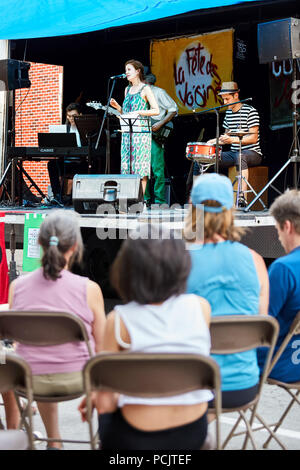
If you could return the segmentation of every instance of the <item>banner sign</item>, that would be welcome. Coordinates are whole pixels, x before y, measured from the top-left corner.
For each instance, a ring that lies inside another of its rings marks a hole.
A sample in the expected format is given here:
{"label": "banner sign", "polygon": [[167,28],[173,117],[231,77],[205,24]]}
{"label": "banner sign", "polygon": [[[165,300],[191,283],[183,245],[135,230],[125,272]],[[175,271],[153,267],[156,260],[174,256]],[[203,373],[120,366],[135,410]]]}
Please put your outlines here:
{"label": "banner sign", "polygon": [[270,104],[271,116],[270,129],[275,130],[281,128],[292,126],[293,100],[294,98],[299,106],[299,92],[297,94],[297,88],[299,91],[300,84],[299,80],[300,78],[300,59],[295,59],[296,73],[296,83],[298,80],[298,83],[293,84],[293,59],[289,59],[278,62],[272,62],[269,66],[270,98]]}
{"label": "banner sign", "polygon": [[29,272],[34,270],[40,267],[40,261],[42,253],[42,250],[38,243],[39,230],[40,226],[44,219],[46,215],[44,214],[35,214],[27,213],[25,216],[24,230],[23,253],[23,266],[22,268],[24,272]]}
{"label": "banner sign", "polygon": [[231,81],[233,77],[233,29],[200,35],[162,40],[153,40],[151,44],[151,70],[156,76],[157,80],[156,85],[166,90],[178,105],[180,115],[192,113],[194,109],[208,109],[224,103],[218,94],[222,81]]}

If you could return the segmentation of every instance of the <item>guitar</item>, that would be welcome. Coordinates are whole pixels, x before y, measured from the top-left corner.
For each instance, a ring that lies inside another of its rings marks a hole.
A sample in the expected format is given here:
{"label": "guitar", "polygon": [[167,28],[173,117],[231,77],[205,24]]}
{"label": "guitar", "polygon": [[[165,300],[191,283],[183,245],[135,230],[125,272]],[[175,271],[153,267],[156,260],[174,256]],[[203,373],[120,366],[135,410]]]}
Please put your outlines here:
{"label": "guitar", "polygon": [[[94,101],[86,103],[86,105],[95,109],[95,110],[99,110],[100,109],[105,111],[106,110],[106,106],[102,105],[101,102]],[[122,115],[118,111],[110,106],[108,106],[108,111],[107,109],[108,114],[118,116]]]}
{"label": "guitar", "polygon": [[[153,132],[152,130],[152,139],[156,142],[161,145],[164,145],[173,130],[173,125],[172,121],[169,121],[158,130],[159,131]],[[158,122],[153,119],[151,119],[151,121],[152,125],[153,125]]]}
{"label": "guitar", "polygon": [[[165,144],[166,141],[173,130],[173,123],[170,121],[155,132],[152,132],[152,137],[157,143],[161,145]],[[86,105],[95,109],[96,110],[106,110],[106,106],[102,105],[101,102],[93,101],[91,102],[86,103]],[[113,115],[118,116],[122,115],[118,111],[110,106],[108,106],[108,108],[107,113]],[[154,125],[157,121],[151,118],[151,124]]]}

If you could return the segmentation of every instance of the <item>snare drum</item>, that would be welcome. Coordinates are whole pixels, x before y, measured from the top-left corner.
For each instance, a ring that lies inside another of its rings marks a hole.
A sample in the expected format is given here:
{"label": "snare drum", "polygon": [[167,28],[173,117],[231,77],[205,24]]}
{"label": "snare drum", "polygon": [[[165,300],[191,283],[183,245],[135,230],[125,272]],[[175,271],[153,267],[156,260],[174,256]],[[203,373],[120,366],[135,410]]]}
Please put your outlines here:
{"label": "snare drum", "polygon": [[[199,142],[188,142],[186,149],[186,158],[190,160],[195,161],[198,163],[214,163],[216,154],[216,145],[212,144],[205,143]],[[219,147],[219,160],[220,158],[221,150]]]}

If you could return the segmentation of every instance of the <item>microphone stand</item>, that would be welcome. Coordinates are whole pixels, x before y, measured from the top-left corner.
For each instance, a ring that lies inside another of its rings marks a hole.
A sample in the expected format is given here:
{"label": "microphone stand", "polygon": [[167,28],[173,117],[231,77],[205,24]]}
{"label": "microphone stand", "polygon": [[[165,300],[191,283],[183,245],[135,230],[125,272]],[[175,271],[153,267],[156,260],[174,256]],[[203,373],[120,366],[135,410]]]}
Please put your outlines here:
{"label": "microphone stand", "polygon": [[[193,111],[195,114],[199,114],[210,111],[214,110],[216,114],[216,155],[214,169],[215,167],[215,172],[218,173],[219,171],[219,140],[220,136],[219,115],[219,109],[225,108],[225,107],[229,106],[228,104],[226,105],[222,105],[215,107],[196,112],[194,108]],[[233,103],[230,103],[230,106],[252,100],[252,98],[245,98],[247,99],[240,100]]]}
{"label": "microphone stand", "polygon": [[219,173],[219,139],[220,135],[219,118],[219,113],[218,109],[215,109],[216,119],[216,154],[215,163],[214,170],[215,168],[215,173]]}
{"label": "microphone stand", "polygon": [[[107,103],[105,107],[105,110],[103,118],[95,146],[95,150],[97,150],[99,145],[100,140],[102,133],[105,121],[108,114],[108,109],[109,105],[112,95],[115,85],[115,81],[116,79],[114,77],[113,82],[110,93],[109,94]],[[109,167],[110,169],[110,162],[106,162],[106,172]],[[110,152],[106,154],[106,159],[109,159],[110,161]],[[112,78],[108,79],[111,80],[111,79]]]}

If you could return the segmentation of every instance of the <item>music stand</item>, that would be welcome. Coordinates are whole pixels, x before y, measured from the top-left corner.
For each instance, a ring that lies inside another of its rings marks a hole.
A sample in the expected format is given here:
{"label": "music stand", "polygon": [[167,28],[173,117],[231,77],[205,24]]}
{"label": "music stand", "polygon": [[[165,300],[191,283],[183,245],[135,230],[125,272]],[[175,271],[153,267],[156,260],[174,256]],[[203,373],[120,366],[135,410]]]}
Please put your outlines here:
{"label": "music stand", "polygon": [[[150,117],[146,116],[141,116],[133,117],[128,114],[124,114],[119,116],[120,120],[121,130],[122,133],[129,133],[129,142],[130,156],[129,154],[130,162],[130,174],[132,174],[132,138],[133,134],[146,133],[152,133],[152,128],[151,124]],[[144,120],[147,123],[143,123]]]}
{"label": "music stand", "polygon": [[92,139],[97,135],[100,124],[100,119],[98,115],[94,114],[89,114],[85,115],[75,116],[75,124],[77,128],[79,133],[82,146],[88,146],[88,173],[91,173],[92,163]]}

